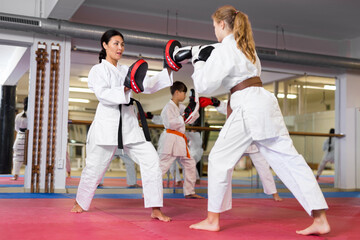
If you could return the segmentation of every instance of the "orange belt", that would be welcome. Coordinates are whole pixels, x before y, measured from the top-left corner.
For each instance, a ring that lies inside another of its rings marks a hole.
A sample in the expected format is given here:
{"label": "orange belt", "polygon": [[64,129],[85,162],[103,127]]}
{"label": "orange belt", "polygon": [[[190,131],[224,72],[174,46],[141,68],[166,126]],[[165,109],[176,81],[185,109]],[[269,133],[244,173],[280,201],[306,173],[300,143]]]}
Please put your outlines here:
{"label": "orange belt", "polygon": [[182,133],[178,131],[169,129],[166,129],[166,132],[169,133],[177,135],[183,138],[184,138],[186,146],[187,156],[189,159],[190,157],[190,156],[188,148],[187,139],[185,135],[185,134]]}

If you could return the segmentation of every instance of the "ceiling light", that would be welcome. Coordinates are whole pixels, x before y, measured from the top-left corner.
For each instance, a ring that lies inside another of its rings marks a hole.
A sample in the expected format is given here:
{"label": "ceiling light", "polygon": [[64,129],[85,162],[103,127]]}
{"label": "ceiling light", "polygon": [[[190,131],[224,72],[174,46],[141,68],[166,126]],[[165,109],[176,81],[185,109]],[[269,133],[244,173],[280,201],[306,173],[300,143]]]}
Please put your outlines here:
{"label": "ceiling light", "polygon": [[88,77],[84,76],[80,76],[79,79],[81,82],[88,82]]}
{"label": "ceiling light", "polygon": [[222,128],[222,126],[216,125],[211,125],[208,127],[213,128]]}
{"label": "ceiling light", "polygon": [[69,102],[85,103],[89,103],[91,101],[87,99],[73,98],[69,98]]}
{"label": "ceiling light", "polygon": [[[336,86],[334,85],[324,85],[323,87],[315,86],[303,85],[303,88],[312,89],[327,90],[331,90],[335,91],[336,90]],[[302,86],[298,85],[296,86],[299,88]]]}
{"label": "ceiling light", "polygon": [[75,92],[88,93],[93,93],[93,91],[88,88],[73,87],[69,87],[69,91],[71,92]]}
{"label": "ceiling light", "polygon": [[[296,99],[297,97],[297,95],[293,94],[287,94],[287,99]],[[278,93],[277,96],[277,98],[283,98],[286,96],[282,93]]]}
{"label": "ceiling light", "polygon": [[324,85],[324,89],[329,90],[336,90],[336,86],[334,85]]}
{"label": "ceiling light", "polygon": [[210,112],[215,112],[218,110],[213,107],[207,107],[206,106],[205,111]]}

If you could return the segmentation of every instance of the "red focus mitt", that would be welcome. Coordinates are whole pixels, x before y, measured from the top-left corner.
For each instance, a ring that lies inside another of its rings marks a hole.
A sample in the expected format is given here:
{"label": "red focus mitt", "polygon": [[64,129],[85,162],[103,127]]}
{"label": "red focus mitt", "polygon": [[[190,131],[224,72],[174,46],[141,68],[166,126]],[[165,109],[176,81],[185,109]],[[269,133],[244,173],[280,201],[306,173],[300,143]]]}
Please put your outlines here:
{"label": "red focus mitt", "polygon": [[178,71],[182,66],[181,64],[174,60],[173,54],[176,49],[181,48],[181,45],[179,41],[175,40],[169,40],[166,45],[165,47],[164,54],[164,67],[168,67],[173,70],[176,71]]}
{"label": "red focus mitt", "polygon": [[139,93],[144,91],[143,83],[146,73],[148,69],[148,65],[146,61],[142,59],[139,59],[134,63],[130,66],[126,77],[123,85],[131,89],[136,93]]}

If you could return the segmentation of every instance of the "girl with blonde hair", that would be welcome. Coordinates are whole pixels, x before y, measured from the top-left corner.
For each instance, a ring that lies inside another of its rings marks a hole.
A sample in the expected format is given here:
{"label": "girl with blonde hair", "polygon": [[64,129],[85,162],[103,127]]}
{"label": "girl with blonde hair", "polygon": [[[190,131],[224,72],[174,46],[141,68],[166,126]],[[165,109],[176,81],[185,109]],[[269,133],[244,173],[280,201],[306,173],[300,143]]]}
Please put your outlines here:
{"label": "girl with blonde hair", "polygon": [[196,224],[191,225],[190,228],[212,231],[220,231],[220,213],[232,209],[232,189],[231,182],[234,166],[245,151],[251,144],[255,144],[275,172],[304,208],[309,215],[313,217],[314,223],[306,229],[296,232],[303,235],[318,234],[324,234],[330,232],[330,226],[327,221],[325,211],[328,207],[314,175],[302,156],[296,151],[284,122],[277,100],[274,95],[263,88],[260,78],[261,70],[261,64],[256,52],[251,26],[247,15],[230,6],[222,6],[212,16],[215,34],[219,43],[215,48],[210,46],[201,48],[198,54],[193,57],[194,72],[192,76],[196,90],[201,94],[211,94],[218,89],[221,85],[230,91],[231,95],[229,103],[230,114],[223,127],[216,142],[209,155],[208,176],[208,215],[206,219]]}

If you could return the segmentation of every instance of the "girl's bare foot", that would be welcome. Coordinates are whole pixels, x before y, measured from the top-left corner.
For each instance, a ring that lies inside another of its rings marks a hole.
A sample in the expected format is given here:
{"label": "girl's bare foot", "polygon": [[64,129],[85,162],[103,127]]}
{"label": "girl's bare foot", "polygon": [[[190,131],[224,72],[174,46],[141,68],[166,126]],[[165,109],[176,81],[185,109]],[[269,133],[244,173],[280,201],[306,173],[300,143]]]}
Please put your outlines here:
{"label": "girl's bare foot", "polygon": [[208,217],[204,220],[198,223],[194,224],[193,224],[188,228],[194,229],[212,231],[219,231],[220,229],[220,213],[217,213],[208,211]]}
{"label": "girl's bare foot", "polygon": [[74,205],[70,212],[78,213],[82,213],[84,211],[79,204],[75,201]]}
{"label": "girl's bare foot", "polygon": [[328,222],[325,214],[325,210],[314,210],[313,212],[314,220],[313,224],[304,230],[296,231],[297,234],[304,235],[320,235],[325,234],[330,232],[330,226]]}
{"label": "girl's bare foot", "polygon": [[171,218],[162,213],[159,207],[156,207],[152,208],[152,210],[151,217],[155,219],[157,219],[164,222],[170,222],[171,220]]}
{"label": "girl's bare foot", "polygon": [[280,194],[276,193],[271,195],[273,195],[273,197],[274,201],[279,202],[279,201],[283,201],[283,199],[278,195]]}
{"label": "girl's bare foot", "polygon": [[204,230],[211,231],[218,231],[220,230],[220,226],[218,222],[211,222],[208,218],[198,223],[190,225],[190,229]]}

